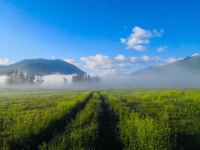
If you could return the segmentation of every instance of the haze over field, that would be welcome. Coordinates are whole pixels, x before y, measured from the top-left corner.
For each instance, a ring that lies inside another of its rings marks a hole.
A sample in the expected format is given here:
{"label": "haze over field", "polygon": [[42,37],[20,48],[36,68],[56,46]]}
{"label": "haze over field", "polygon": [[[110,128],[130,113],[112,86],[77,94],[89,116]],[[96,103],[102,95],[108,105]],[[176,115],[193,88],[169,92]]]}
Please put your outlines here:
{"label": "haze over field", "polygon": [[[60,60],[50,60],[38,59],[24,60],[11,65],[0,66],[0,74],[1,72],[0,81],[1,87],[6,87],[7,85],[6,81],[8,77],[7,78],[6,71],[7,73],[11,67],[15,70],[23,70],[32,73],[36,74],[43,75],[43,83],[35,87],[54,88],[82,89],[99,88],[146,88],[181,87],[199,87],[200,83],[200,55],[196,55],[198,54],[192,56],[169,63],[148,68],[136,71],[131,74],[125,75],[114,75],[116,74],[108,75],[101,75],[101,82],[94,82],[89,83],[85,82],[73,83],[73,75],[81,72],[84,73],[82,70],[74,66],[72,66],[65,62]],[[19,87],[19,85],[16,86]]]}

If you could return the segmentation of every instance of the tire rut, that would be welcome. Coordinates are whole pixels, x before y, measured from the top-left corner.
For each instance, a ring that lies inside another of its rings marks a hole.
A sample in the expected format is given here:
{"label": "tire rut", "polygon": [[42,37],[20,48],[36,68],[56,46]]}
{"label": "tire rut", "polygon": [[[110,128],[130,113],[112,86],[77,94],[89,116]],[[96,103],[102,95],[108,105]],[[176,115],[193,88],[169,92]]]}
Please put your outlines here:
{"label": "tire rut", "polygon": [[117,130],[118,117],[115,114],[109,107],[109,106],[107,103],[105,98],[101,95],[100,95],[102,111],[102,113],[99,118],[99,135],[97,141],[97,145],[96,150],[122,150],[122,144],[119,139],[119,136]]}

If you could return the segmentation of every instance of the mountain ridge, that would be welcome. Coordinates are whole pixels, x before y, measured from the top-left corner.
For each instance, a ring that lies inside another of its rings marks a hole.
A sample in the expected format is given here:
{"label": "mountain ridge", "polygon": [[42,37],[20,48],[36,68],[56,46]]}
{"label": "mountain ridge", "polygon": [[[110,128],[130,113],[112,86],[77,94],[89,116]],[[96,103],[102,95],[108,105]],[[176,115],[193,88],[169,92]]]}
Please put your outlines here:
{"label": "mountain ridge", "polygon": [[0,73],[1,75],[5,75],[9,70],[21,70],[36,74],[44,75],[61,74],[68,75],[78,73],[86,73],[74,65],[64,61],[60,59],[50,59],[36,58],[34,59],[24,59],[15,63],[8,65],[0,65]]}
{"label": "mountain ridge", "polygon": [[[189,71],[199,72],[200,70],[200,55],[196,55],[198,56],[188,56],[182,59],[178,60],[174,62],[163,65],[157,66],[153,66],[140,70],[136,71],[130,74],[133,75],[138,75],[142,73],[147,73],[147,70],[149,74],[151,72],[153,73],[154,71],[158,72],[162,73],[160,72],[165,72],[170,71],[168,70],[174,71],[178,69],[182,69],[186,71],[186,72]],[[172,72],[171,72],[172,74],[174,73]]]}
{"label": "mountain ridge", "polygon": [[149,67],[145,69],[134,72],[130,75],[134,80],[133,79],[134,84],[139,86],[142,85],[150,87],[199,87],[200,85],[200,57],[199,55],[197,56],[189,56],[180,60],[170,63],[163,65],[151,67]]}

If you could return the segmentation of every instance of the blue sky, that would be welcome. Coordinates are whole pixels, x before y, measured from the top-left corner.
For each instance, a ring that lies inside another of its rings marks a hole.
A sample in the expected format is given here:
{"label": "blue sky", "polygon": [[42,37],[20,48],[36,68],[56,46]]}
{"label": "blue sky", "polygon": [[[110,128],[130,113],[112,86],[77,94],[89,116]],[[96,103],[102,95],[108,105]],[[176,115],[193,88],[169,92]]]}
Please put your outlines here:
{"label": "blue sky", "polygon": [[5,0],[0,0],[0,63],[14,62],[26,58],[59,58],[64,59],[81,67],[91,72],[111,72],[124,73],[136,70],[147,66],[164,63],[200,52],[200,1],[196,0],[169,0],[165,1],[157,0],[102,0],[100,1],[90,0]]}

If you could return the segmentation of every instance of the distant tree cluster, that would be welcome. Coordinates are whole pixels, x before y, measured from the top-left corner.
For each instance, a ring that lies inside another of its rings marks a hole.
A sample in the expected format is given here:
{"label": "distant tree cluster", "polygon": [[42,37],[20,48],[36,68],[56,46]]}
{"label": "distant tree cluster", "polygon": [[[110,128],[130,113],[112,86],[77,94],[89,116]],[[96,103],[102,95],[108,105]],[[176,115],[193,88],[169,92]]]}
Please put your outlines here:
{"label": "distant tree cluster", "polygon": [[6,83],[10,85],[21,84],[42,84],[44,82],[43,77],[42,75],[38,75],[31,73],[20,70],[11,70],[7,72],[7,76]]}
{"label": "distant tree cluster", "polygon": [[96,76],[92,76],[88,74],[76,74],[72,76],[72,82],[97,82],[101,81],[100,77]]}

